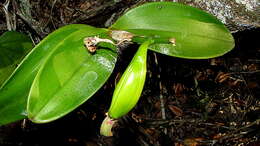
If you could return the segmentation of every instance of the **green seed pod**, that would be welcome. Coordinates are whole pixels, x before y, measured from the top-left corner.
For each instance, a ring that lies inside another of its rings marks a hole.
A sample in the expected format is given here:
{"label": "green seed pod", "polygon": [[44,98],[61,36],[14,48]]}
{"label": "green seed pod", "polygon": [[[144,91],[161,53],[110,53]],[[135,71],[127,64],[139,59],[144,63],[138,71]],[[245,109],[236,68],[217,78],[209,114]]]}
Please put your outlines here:
{"label": "green seed pod", "polygon": [[152,41],[145,41],[139,48],[134,57],[122,76],[115,89],[112,100],[111,106],[110,106],[108,114],[111,118],[116,119],[121,117],[129,112],[136,104],[142,92],[143,87],[145,82],[146,74],[146,65],[147,51],[148,47],[151,42]]}
{"label": "green seed pod", "polygon": [[142,92],[145,81],[147,68],[146,70],[146,68],[147,50],[149,45],[154,42],[152,40],[148,40],[141,45],[133,58],[131,62],[122,76],[115,89],[113,96],[111,105],[108,112],[108,115],[101,125],[101,134],[107,136],[112,136],[111,128],[112,128],[114,122],[113,120],[117,119],[127,114],[137,103],[139,99]]}

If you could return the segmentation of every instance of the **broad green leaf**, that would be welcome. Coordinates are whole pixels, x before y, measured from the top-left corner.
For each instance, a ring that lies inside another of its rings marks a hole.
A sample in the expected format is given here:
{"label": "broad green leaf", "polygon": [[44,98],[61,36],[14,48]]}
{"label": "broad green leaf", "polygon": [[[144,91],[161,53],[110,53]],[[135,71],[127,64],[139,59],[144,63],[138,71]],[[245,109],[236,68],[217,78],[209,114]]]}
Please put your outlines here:
{"label": "broad green leaf", "polygon": [[[88,99],[104,84],[112,72],[116,61],[117,53],[110,49],[104,48],[100,48],[93,54],[89,53],[84,46],[83,40],[90,31],[86,29],[76,33],[75,35],[71,35],[66,41],[55,50],[40,69],[33,83],[31,88],[27,106],[28,116],[33,122],[40,123],[44,123],[52,121],[61,117],[73,110]],[[100,32],[100,29],[96,29],[90,34],[94,35],[96,33]]]}
{"label": "broad green leaf", "polygon": [[32,42],[29,37],[21,33],[13,31],[7,31],[0,36],[0,86],[2,85],[5,80],[9,77],[19,63],[26,54],[31,50],[33,46]]}
{"label": "broad green leaf", "polygon": [[[133,41],[140,43],[144,42],[148,38],[152,38],[157,42],[148,49],[164,54],[184,58],[198,59],[209,58],[214,57],[222,55],[231,50],[234,46],[234,41],[232,36],[222,23],[213,16],[196,8],[177,3],[171,2],[155,2],[142,5],[136,8],[132,9],[122,16],[111,26],[110,30],[124,30],[132,33],[136,36],[133,39]],[[177,39],[176,40],[175,46],[169,43],[169,39],[173,38]]]}
{"label": "broad green leaf", "polygon": [[35,77],[39,69],[47,57],[67,41],[71,41],[72,36],[76,38],[78,33],[80,33],[83,29],[86,33],[87,31],[86,36],[96,34],[105,31],[101,29],[98,31],[93,27],[77,24],[72,24],[74,25],[69,25],[61,28],[55,31],[49,35],[44,39],[30,52],[16,69],[9,79],[5,83],[0,90],[0,125],[6,124],[14,121],[22,119],[26,117],[26,106],[27,98],[29,94],[30,88]]}

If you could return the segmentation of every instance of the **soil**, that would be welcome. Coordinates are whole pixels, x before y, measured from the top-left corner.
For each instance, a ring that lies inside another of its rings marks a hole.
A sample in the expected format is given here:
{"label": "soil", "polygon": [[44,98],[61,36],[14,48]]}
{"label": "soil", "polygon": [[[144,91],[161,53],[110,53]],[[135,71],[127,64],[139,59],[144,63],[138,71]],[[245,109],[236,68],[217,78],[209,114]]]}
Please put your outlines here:
{"label": "soil", "polygon": [[[0,146],[46,146],[57,145],[68,146],[127,145],[131,146],[140,145],[149,146],[147,145],[164,146],[173,145],[177,146],[216,145],[260,145],[260,99],[260,49],[259,40],[260,28],[254,28],[233,33],[236,43],[235,49],[223,56],[217,58],[202,60],[190,60],[172,57],[148,51],[148,71],[145,86],[140,100],[135,108],[124,117],[120,119],[113,130],[114,137],[104,137],[99,134],[99,128],[107,110],[109,107],[115,83],[130,61],[137,47],[136,45],[131,45],[122,50],[114,72],[104,86],[88,101],[71,113],[60,119],[46,124],[35,124],[26,119],[24,120],[0,127]],[[92,25],[98,27],[104,27],[110,24],[125,10],[141,1],[134,1],[128,0],[119,2],[115,4],[111,1],[102,0],[92,1],[85,1],[81,0],[77,1],[68,0],[60,1],[49,1],[33,0],[28,3],[24,2],[24,6],[30,6],[31,13],[23,17],[20,12],[22,4],[18,2],[13,2],[10,8],[10,14],[16,13],[16,30],[31,35],[36,43],[48,34],[57,28],[64,25],[74,23],[79,23]],[[0,32],[6,31],[6,24],[4,12],[0,10]]]}

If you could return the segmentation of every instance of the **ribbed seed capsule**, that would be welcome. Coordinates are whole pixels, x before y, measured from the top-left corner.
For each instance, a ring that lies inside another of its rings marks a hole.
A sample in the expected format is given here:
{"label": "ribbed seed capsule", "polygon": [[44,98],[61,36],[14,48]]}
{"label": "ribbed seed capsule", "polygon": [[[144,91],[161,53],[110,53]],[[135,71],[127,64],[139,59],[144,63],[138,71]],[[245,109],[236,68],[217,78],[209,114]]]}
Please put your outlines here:
{"label": "ribbed seed capsule", "polygon": [[[147,50],[149,45],[154,42],[151,40],[144,42],[139,48],[129,65],[125,71],[117,85],[113,94],[112,102],[108,112],[108,116],[103,122],[101,126],[101,134],[107,136],[112,136],[111,129],[113,125],[111,125],[112,121],[121,117],[127,114],[137,103],[139,99],[142,92],[145,81],[147,68],[146,70],[146,68]],[[110,128],[109,130],[105,128]]]}

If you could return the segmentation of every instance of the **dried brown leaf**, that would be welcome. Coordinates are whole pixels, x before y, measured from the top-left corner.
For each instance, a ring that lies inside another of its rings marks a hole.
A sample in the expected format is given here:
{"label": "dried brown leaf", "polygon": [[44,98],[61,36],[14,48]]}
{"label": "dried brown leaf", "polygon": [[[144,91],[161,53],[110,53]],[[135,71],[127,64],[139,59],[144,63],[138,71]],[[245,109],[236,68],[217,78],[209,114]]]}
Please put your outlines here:
{"label": "dried brown leaf", "polygon": [[178,96],[182,94],[186,88],[183,84],[179,83],[173,85],[173,89],[175,93],[176,96]]}
{"label": "dried brown leaf", "polygon": [[254,71],[258,70],[258,66],[255,64],[250,64],[247,68],[248,71]]}
{"label": "dried brown leaf", "polygon": [[173,105],[168,105],[168,107],[172,113],[173,113],[177,116],[182,116],[183,115],[183,111],[178,107]]}
{"label": "dried brown leaf", "polygon": [[187,146],[196,146],[200,145],[200,141],[204,140],[202,139],[204,138],[188,138],[184,140],[184,145]]}
{"label": "dried brown leaf", "polygon": [[259,84],[258,83],[253,81],[249,81],[247,84],[247,87],[251,89],[255,88],[259,88]]}
{"label": "dried brown leaf", "polygon": [[215,79],[215,82],[220,83],[222,83],[227,80],[230,76],[230,74],[229,73],[219,72]]}

